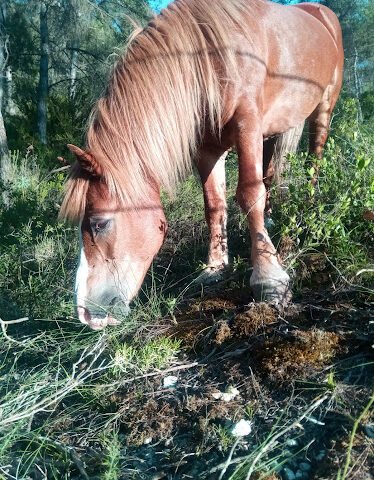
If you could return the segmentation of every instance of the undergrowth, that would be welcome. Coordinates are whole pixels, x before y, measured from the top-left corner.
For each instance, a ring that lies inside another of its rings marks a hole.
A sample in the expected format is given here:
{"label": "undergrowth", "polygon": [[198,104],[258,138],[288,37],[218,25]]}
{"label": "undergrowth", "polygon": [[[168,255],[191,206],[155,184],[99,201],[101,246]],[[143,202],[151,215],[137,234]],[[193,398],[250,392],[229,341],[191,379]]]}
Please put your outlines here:
{"label": "undergrowth", "polygon": [[[0,479],[54,478],[61,479],[85,478],[79,462],[79,452],[93,444],[92,457],[98,480],[120,480],[126,442],[117,429],[123,411],[118,408],[120,386],[131,378],[164,369],[184,355],[181,341],[163,335],[163,319],[173,322],[190,295],[199,295],[199,288],[191,284],[205,260],[207,241],[201,190],[197,178],[192,176],[180,185],[175,199],[163,198],[170,229],[169,237],[149,273],[139,298],[134,302],[131,315],[118,327],[98,334],[77,323],[72,302],[73,281],[78,247],[76,227],[61,224],[56,220],[66,172],[49,172],[37,166],[42,163],[36,152],[28,150],[25,155],[13,151],[6,172],[7,182],[3,184],[0,205],[0,317],[2,321],[2,340],[0,347]],[[326,286],[337,288],[354,284],[364,294],[372,294],[373,268],[372,263],[374,224],[362,217],[366,210],[373,210],[374,201],[374,142],[369,125],[357,128],[352,101],[348,99],[335,120],[319,169],[319,182],[314,186],[309,182],[315,173],[302,153],[289,156],[290,167],[284,178],[288,191],[285,198],[275,186],[273,192],[273,218],[275,226],[271,234],[280,249],[285,265],[293,275],[296,295],[312,285],[314,274],[325,275]],[[229,217],[229,247],[235,264],[229,285],[248,289],[248,282],[240,279],[249,277],[249,243],[246,222],[234,200],[237,178],[237,155],[232,151],[227,162]],[[252,461],[256,460],[256,471],[269,475],[282,463],[282,443],[274,449],[265,446],[274,440],[278,428],[285,428],[295,420],[271,417],[270,432],[237,468],[230,478],[245,479]],[[218,424],[212,435],[226,453],[234,443],[225,426]],[[24,317],[28,318],[19,323],[5,323]],[[267,457],[255,459],[266,448]],[[140,399],[142,392],[138,389],[133,396]],[[79,451],[71,450],[73,443]]]}

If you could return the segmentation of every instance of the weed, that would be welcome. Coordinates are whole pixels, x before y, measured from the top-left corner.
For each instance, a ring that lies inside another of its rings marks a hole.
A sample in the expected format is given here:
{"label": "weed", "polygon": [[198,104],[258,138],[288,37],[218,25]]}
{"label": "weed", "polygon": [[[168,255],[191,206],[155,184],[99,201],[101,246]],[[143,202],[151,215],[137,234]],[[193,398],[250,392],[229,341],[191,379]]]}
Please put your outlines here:
{"label": "weed", "polygon": [[116,351],[114,355],[114,361],[113,374],[116,376],[131,372],[132,373],[138,369],[142,372],[145,372],[152,368],[156,368],[159,369],[170,363],[174,359],[180,348],[181,342],[180,340],[161,337],[152,340],[142,346],[130,345],[126,343],[122,344]]}
{"label": "weed", "polygon": [[120,454],[121,444],[118,438],[117,432],[104,432],[102,438],[102,444],[104,448],[104,457],[102,465],[105,469],[104,473],[100,476],[101,480],[118,480],[120,476],[121,472],[120,467]]}
{"label": "weed", "polygon": [[216,436],[218,440],[219,444],[224,452],[226,452],[230,446],[234,443],[235,439],[230,433],[227,427],[220,425],[213,425],[213,431]]}

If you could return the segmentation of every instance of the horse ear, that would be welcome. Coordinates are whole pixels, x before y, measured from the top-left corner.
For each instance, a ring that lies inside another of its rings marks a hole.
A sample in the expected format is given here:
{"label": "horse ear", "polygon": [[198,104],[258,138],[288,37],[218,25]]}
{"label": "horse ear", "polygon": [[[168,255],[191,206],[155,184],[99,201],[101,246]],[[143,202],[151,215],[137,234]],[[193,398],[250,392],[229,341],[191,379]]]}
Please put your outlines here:
{"label": "horse ear", "polygon": [[101,166],[97,163],[93,156],[90,153],[86,152],[78,147],[71,144],[68,144],[67,146],[71,152],[75,155],[79,164],[82,169],[95,176],[101,176],[102,172]]}

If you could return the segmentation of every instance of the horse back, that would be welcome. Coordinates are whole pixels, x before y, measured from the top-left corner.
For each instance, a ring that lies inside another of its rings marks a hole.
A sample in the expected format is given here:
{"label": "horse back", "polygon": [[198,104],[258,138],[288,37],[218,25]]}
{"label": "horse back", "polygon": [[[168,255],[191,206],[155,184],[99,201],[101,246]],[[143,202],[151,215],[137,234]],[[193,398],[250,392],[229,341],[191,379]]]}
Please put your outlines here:
{"label": "horse back", "polygon": [[335,41],[338,49],[342,49],[342,36],[340,24],[338,19],[334,12],[327,7],[323,5],[316,3],[309,3],[307,2],[290,6],[293,8],[296,8],[304,11],[308,13],[314,17],[322,23],[326,28]]}

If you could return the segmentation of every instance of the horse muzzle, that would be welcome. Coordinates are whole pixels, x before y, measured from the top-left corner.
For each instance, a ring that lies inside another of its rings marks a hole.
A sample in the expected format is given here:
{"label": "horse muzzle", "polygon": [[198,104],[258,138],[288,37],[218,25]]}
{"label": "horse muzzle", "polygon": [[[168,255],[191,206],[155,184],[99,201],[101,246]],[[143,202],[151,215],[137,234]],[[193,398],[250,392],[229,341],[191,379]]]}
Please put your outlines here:
{"label": "horse muzzle", "polygon": [[76,308],[77,312],[77,315],[81,323],[89,326],[93,330],[101,330],[107,326],[115,326],[120,324],[122,319],[128,315],[130,311],[130,306],[129,308],[128,302],[121,302],[119,305],[118,302],[115,306],[110,308],[110,312],[103,308],[99,308],[91,306],[88,304],[84,306],[78,304]]}

